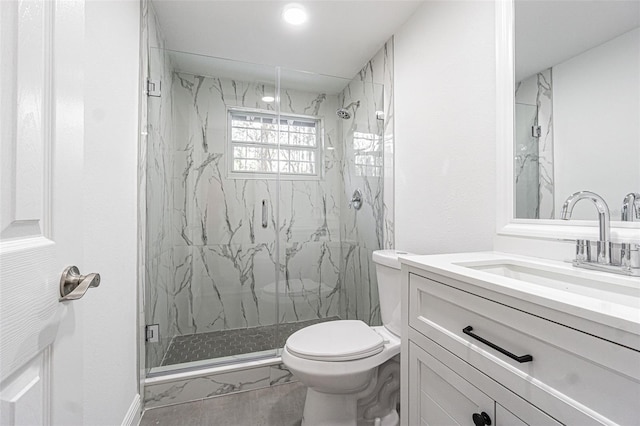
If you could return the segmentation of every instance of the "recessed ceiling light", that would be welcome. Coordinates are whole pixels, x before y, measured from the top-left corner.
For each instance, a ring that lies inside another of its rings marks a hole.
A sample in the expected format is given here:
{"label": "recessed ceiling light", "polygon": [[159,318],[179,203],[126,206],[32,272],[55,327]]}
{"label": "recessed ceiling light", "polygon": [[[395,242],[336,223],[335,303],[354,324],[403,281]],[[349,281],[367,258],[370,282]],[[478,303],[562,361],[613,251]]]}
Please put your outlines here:
{"label": "recessed ceiling light", "polygon": [[269,103],[274,102],[275,98],[272,96],[263,96],[262,99],[263,102]]}
{"label": "recessed ceiling light", "polygon": [[292,25],[300,25],[307,21],[307,12],[300,4],[292,3],[285,6],[282,15],[283,19],[288,23]]}

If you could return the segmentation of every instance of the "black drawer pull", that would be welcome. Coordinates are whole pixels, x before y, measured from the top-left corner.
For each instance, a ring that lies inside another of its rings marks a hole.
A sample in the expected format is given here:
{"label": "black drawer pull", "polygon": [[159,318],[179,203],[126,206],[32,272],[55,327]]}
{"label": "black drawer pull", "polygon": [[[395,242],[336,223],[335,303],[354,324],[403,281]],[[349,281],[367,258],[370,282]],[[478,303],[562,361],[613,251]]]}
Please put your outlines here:
{"label": "black drawer pull", "polygon": [[505,355],[518,362],[521,363],[529,362],[533,360],[532,356],[528,354],[526,355],[518,356],[504,349],[473,333],[472,332],[473,329],[472,326],[467,326],[462,330],[464,334],[466,334],[474,338]]}

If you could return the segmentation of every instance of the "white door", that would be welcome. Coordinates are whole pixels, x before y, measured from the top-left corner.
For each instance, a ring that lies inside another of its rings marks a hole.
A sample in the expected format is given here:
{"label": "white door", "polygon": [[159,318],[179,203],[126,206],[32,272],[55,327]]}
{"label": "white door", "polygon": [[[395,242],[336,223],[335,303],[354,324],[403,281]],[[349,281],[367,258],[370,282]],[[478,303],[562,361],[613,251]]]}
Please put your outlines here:
{"label": "white door", "polygon": [[81,181],[83,170],[83,78],[84,0],[2,0],[0,4],[0,329],[0,425],[82,424],[82,300],[59,303],[59,284],[61,273],[66,266],[77,265],[82,272],[82,253]]}

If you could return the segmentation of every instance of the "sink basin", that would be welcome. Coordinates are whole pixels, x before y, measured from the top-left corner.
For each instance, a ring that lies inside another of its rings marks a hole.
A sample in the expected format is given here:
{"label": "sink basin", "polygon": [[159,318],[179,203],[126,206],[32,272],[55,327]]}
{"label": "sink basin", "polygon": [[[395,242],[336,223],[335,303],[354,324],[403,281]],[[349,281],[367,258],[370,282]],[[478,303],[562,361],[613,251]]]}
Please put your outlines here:
{"label": "sink basin", "polygon": [[640,307],[640,286],[630,286],[625,283],[617,283],[615,279],[594,279],[585,277],[579,272],[571,270],[554,270],[546,266],[517,260],[506,259],[502,260],[458,262],[452,264],[481,272],[495,275],[516,280],[523,282],[542,286],[604,301],[636,308]]}

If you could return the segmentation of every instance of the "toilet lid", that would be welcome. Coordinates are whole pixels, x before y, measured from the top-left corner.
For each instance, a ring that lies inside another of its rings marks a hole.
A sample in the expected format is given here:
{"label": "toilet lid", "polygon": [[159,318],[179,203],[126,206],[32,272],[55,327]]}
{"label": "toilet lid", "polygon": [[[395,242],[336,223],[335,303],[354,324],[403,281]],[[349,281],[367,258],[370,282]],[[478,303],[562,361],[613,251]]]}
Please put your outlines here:
{"label": "toilet lid", "polygon": [[363,322],[358,320],[340,320],[320,323],[305,328],[294,333],[287,339],[286,348],[292,354],[301,358],[323,361],[345,361],[361,359],[374,355],[382,351],[384,346],[384,339],[377,333]]}

